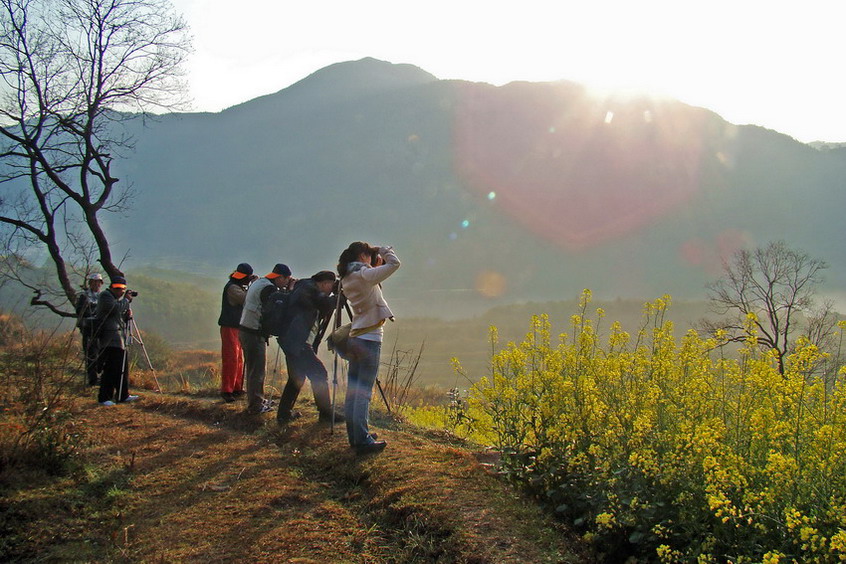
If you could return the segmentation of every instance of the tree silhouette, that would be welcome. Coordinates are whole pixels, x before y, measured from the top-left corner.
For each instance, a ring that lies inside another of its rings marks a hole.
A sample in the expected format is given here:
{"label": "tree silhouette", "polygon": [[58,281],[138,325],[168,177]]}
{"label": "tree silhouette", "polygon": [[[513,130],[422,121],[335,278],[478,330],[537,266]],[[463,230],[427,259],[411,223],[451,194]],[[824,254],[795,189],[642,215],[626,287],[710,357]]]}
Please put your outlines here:
{"label": "tree silhouette", "polygon": [[753,313],[758,342],[762,347],[774,350],[778,360],[780,374],[785,372],[785,358],[795,337],[802,335],[819,345],[824,345],[835,322],[831,302],[825,302],[818,306],[815,300],[822,273],[828,266],[824,261],[814,258],[802,251],[789,248],[785,242],[777,241],[753,250],[740,250],[725,264],[723,277],[708,285],[708,298],[714,312],[725,317],[723,321],[706,323],[706,329],[713,332],[719,328],[727,332],[729,340],[739,341],[748,337],[747,320]]}
{"label": "tree silhouette", "polygon": [[[182,104],[181,66],[191,47],[185,24],[166,0],[0,0],[0,224],[3,267],[0,275],[35,291],[31,304],[46,307],[58,315],[72,317],[75,290],[72,277],[84,278],[97,261],[108,276],[119,274],[103,224],[103,213],[126,210],[131,193],[130,186],[120,186],[111,168],[115,160],[131,150],[132,142],[122,126],[123,120],[158,109],[176,108]],[[36,280],[31,265],[46,261],[56,272]]]}

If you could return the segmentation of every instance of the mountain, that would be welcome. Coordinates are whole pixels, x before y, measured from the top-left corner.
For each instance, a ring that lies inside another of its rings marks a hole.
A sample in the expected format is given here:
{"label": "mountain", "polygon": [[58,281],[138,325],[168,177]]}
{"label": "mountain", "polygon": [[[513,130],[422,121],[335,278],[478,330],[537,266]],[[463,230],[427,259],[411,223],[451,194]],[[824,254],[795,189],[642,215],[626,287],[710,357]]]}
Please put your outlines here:
{"label": "mountain", "polygon": [[466,310],[521,300],[570,299],[587,287],[600,296],[649,298],[666,293],[693,299],[703,296],[705,283],[719,275],[721,259],[740,246],[782,239],[832,264],[827,276],[832,290],[842,290],[846,264],[841,211],[846,200],[846,150],[833,145],[817,149],[774,131],[728,123],[715,113],[675,101],[636,97],[597,98],[575,82],[513,83],[500,87],[479,83],[439,80],[417,67],[364,59],[328,66],[288,88],[216,113],[181,113],[128,123],[137,148],[119,163],[118,175],[135,193],[132,209],[126,217],[111,217],[108,227],[118,257],[129,252],[129,263],[190,271],[222,280],[240,261],[250,262],[260,274],[283,261],[300,277],[334,266],[341,251],[354,239],[395,246],[403,264],[386,291],[399,314],[455,316]]}

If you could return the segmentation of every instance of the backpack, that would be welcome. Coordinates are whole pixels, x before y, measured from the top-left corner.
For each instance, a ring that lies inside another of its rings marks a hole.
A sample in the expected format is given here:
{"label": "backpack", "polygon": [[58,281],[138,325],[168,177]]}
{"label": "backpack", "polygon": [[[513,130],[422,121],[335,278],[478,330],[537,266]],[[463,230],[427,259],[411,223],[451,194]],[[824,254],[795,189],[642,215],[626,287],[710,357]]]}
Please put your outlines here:
{"label": "backpack", "polygon": [[261,332],[267,336],[283,336],[287,327],[290,323],[290,318],[287,307],[290,297],[290,292],[286,290],[280,290],[273,287],[269,287],[264,289],[261,295],[261,305],[260,328]]}

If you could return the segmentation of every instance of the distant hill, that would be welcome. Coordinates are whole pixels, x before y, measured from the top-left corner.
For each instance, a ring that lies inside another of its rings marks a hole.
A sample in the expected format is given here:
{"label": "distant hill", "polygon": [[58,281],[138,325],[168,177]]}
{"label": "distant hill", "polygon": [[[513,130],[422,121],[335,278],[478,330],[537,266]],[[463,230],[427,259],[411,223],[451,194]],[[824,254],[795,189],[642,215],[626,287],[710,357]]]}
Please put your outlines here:
{"label": "distant hill", "polygon": [[644,98],[595,98],[582,86],[570,82],[489,84],[439,80],[417,67],[366,59],[329,66],[285,89],[214,114],[170,114],[128,126],[137,140],[137,150],[120,163],[119,176],[136,191],[130,215],[111,219],[108,228],[119,256],[129,250],[131,263],[192,272],[223,280],[239,261],[248,261],[261,273],[282,260],[300,277],[334,265],[341,250],[354,239],[394,245],[404,264],[385,289],[398,315],[458,315],[510,301],[573,299],[583,287],[592,288],[597,296],[651,298],[668,292],[679,298],[701,299],[704,284],[719,274],[720,260],[740,245],[783,239],[831,263],[828,279],[833,289],[843,291],[846,260],[842,211],[846,198],[846,151],[837,147],[818,150],[772,130],[730,124],[712,112],[673,101]]}

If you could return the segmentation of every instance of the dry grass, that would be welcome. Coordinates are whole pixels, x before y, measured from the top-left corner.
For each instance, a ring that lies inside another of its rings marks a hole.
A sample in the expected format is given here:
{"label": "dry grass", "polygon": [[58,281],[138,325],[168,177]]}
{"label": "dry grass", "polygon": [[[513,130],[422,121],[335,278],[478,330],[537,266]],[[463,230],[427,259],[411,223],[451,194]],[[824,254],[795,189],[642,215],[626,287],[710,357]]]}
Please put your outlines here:
{"label": "dry grass", "polygon": [[[91,407],[78,423],[90,438],[83,469],[73,476],[58,480],[34,476],[21,481],[4,479],[8,508],[2,515],[8,532],[12,521],[16,533],[3,544],[0,559],[30,561],[295,562],[360,563],[417,562],[583,562],[591,560],[575,540],[488,472],[471,452],[432,435],[424,436],[386,420],[375,422],[379,434],[390,442],[387,450],[378,456],[358,457],[347,447],[344,428],[319,425],[313,405],[301,406],[306,415],[291,426],[278,428],[272,418],[245,415],[242,403],[228,404],[207,399],[148,393],[138,403],[110,408]],[[301,398],[310,398],[307,388]]]}

